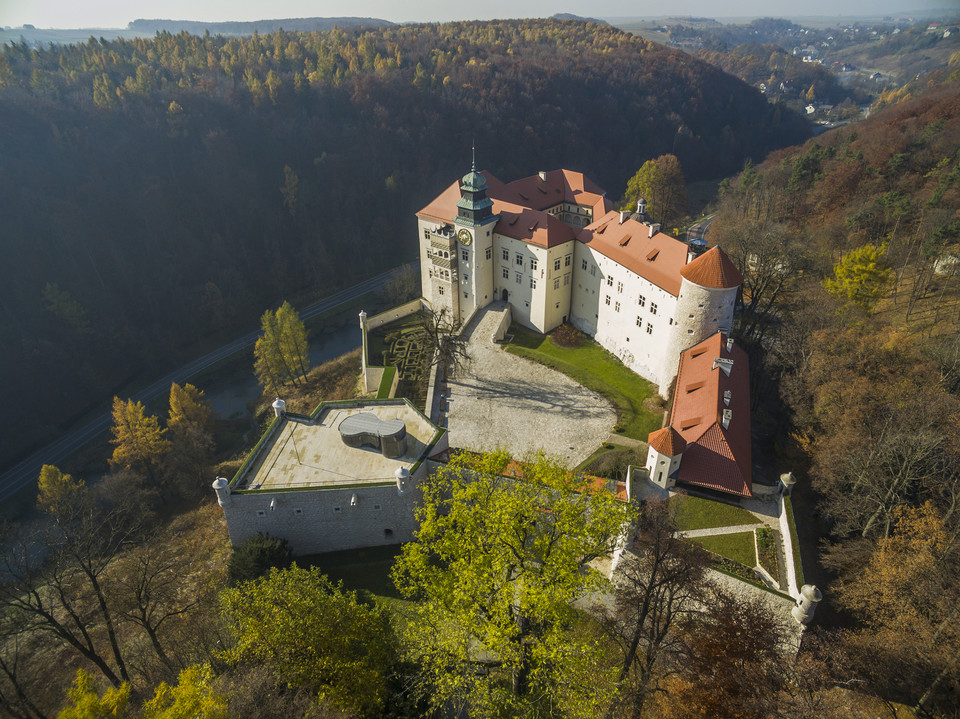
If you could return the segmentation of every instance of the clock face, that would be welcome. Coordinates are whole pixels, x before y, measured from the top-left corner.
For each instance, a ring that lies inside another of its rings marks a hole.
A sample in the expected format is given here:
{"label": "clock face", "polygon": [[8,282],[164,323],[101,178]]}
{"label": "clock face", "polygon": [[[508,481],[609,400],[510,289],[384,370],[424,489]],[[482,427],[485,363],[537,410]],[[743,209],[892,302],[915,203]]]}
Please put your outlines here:
{"label": "clock face", "polygon": [[458,234],[458,238],[461,244],[465,246],[469,246],[472,241],[472,237],[469,231],[465,229],[461,229]]}

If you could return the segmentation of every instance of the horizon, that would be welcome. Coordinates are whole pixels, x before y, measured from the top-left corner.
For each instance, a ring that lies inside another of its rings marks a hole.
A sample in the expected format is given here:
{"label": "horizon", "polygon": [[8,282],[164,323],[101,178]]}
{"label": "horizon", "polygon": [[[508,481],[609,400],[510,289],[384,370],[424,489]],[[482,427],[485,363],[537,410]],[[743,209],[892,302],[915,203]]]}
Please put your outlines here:
{"label": "horizon", "polygon": [[458,12],[438,0],[426,0],[398,12],[395,4],[380,0],[368,0],[352,5],[349,13],[330,8],[329,4],[306,0],[280,0],[271,6],[274,11],[265,16],[261,3],[214,0],[198,4],[184,0],[146,0],[138,3],[133,13],[129,4],[120,0],[101,0],[81,5],[59,0],[10,0],[0,10],[0,26],[14,30],[30,25],[39,30],[126,29],[133,20],[153,20],[219,23],[228,22],[263,22],[290,19],[352,17],[384,20],[398,24],[413,23],[548,17],[561,13],[617,21],[690,17],[735,20],[764,17],[838,19],[926,16],[953,12],[947,7],[938,7],[929,0],[888,0],[874,3],[869,0],[850,0],[838,13],[836,3],[826,0],[813,0],[803,5],[801,15],[796,4],[778,0],[735,0],[725,3],[719,14],[715,4],[706,0],[685,0],[674,7],[674,12],[664,14],[662,6],[650,4],[650,13],[643,13],[644,6],[621,0],[603,0],[592,13],[571,13],[570,9],[540,0],[524,0],[520,3],[497,0],[487,4],[481,14],[471,17],[465,12]]}

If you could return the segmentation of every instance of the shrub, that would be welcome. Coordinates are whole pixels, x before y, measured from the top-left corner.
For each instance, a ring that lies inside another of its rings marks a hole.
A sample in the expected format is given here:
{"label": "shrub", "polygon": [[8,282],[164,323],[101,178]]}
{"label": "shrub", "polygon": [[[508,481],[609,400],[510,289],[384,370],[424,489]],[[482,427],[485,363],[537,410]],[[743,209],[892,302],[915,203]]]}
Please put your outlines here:
{"label": "shrub", "polygon": [[287,540],[259,533],[250,537],[234,549],[228,564],[228,576],[230,584],[234,586],[245,581],[256,579],[268,573],[272,567],[285,568],[291,564],[292,558],[292,552]]}
{"label": "shrub", "polygon": [[555,328],[549,335],[551,339],[557,346],[567,348],[574,348],[582,346],[587,340],[587,336],[568,323],[564,323]]}

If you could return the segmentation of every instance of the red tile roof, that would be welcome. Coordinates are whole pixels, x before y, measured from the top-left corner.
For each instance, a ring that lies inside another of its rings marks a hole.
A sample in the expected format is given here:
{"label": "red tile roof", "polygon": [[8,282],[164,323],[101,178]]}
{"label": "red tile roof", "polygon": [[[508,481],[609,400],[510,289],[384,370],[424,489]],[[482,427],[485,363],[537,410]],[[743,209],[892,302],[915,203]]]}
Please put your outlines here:
{"label": "red tile roof", "polygon": [[[567,170],[556,170],[546,174],[546,182],[536,175],[505,185],[490,173],[485,172],[488,188],[487,196],[494,202],[493,213],[501,215],[495,229],[497,233],[543,247],[554,247],[574,240],[576,236],[574,229],[544,211],[562,202],[570,202],[593,207],[595,217],[604,214],[612,205],[603,195],[603,191],[579,173]],[[449,186],[416,215],[442,222],[451,222],[457,215],[456,203],[460,200],[460,180]]]}
{"label": "red tile roof", "polygon": [[687,446],[686,440],[672,427],[668,426],[650,433],[648,437],[649,446],[658,452],[669,456],[674,457],[683,453]]}
{"label": "red tile roof", "polygon": [[620,212],[611,211],[579,232],[579,241],[675,296],[679,294],[681,278],[680,274],[687,260],[688,245],[658,231],[651,239],[647,224],[629,218],[620,223]]}
{"label": "red tile roof", "polygon": [[680,274],[689,281],[701,286],[709,288],[730,288],[740,286],[743,282],[742,275],[726,254],[719,247],[714,247],[682,268]]}
{"label": "red tile roof", "polygon": [[[751,497],[751,443],[748,357],[742,349],[734,344],[728,352],[726,335],[718,333],[681,353],[677,379],[669,425],[678,431],[687,444],[680,465],[678,481],[744,496]],[[715,359],[733,360],[729,377]],[[730,411],[728,426],[724,427],[724,411]],[[724,394],[730,392],[728,404]]]}

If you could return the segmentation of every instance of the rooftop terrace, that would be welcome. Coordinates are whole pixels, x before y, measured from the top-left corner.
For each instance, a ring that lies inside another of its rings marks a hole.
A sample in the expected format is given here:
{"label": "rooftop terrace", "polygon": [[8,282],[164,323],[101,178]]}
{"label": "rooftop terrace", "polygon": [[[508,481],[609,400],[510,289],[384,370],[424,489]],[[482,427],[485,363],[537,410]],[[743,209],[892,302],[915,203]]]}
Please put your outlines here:
{"label": "rooftop terrace", "polygon": [[[424,457],[438,430],[421,413],[405,402],[379,403],[359,403],[323,406],[313,421],[308,422],[297,419],[283,418],[259,447],[246,470],[241,473],[234,484],[233,490],[270,490],[300,488],[324,488],[393,482],[398,468],[410,469]],[[374,415],[382,421],[401,420],[406,430],[406,449],[399,457],[387,458],[379,448],[369,445],[350,447],[342,440],[339,427],[346,418],[361,414]]]}

